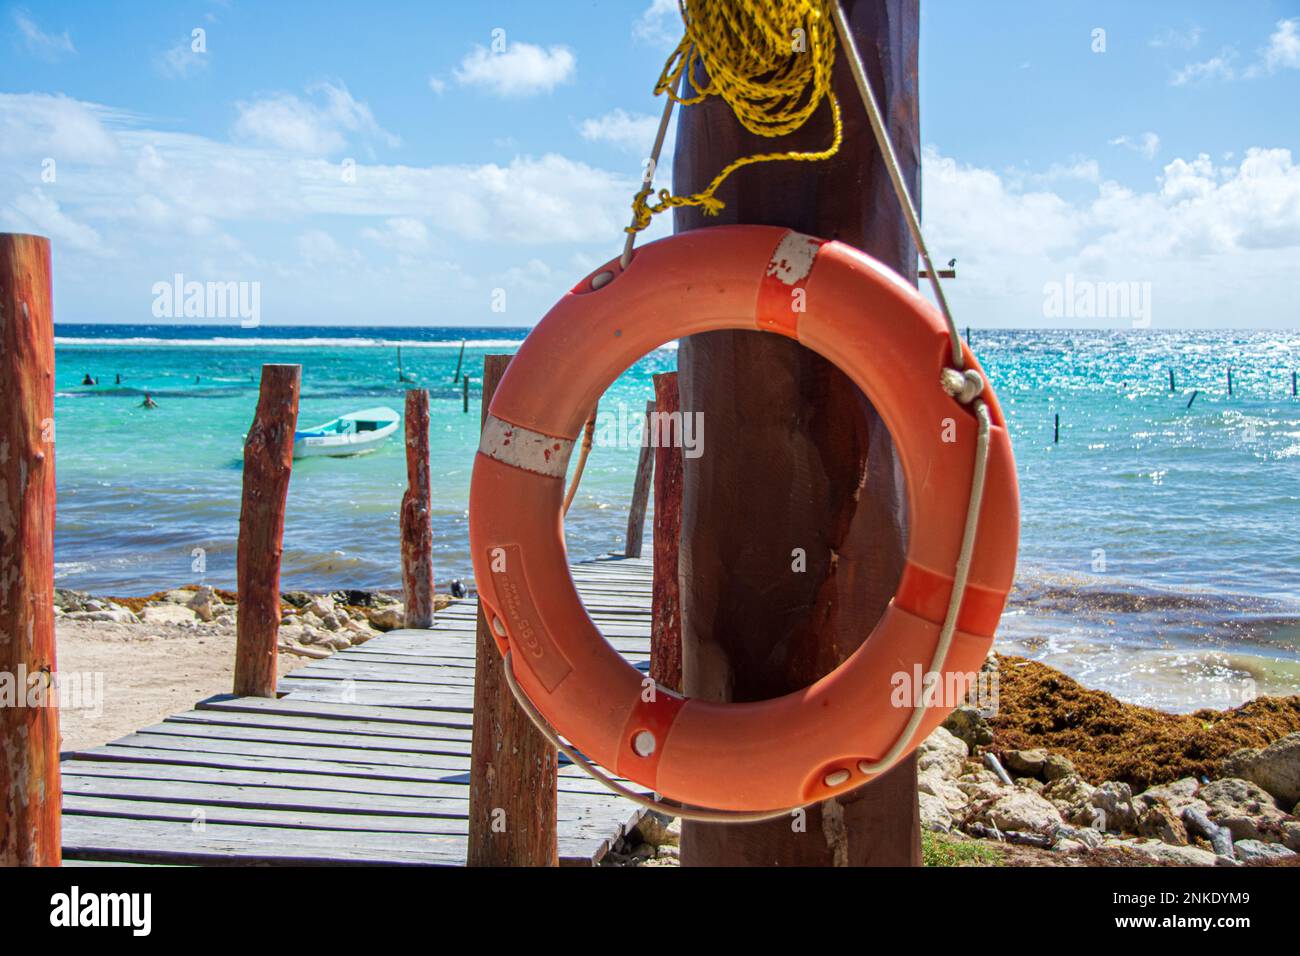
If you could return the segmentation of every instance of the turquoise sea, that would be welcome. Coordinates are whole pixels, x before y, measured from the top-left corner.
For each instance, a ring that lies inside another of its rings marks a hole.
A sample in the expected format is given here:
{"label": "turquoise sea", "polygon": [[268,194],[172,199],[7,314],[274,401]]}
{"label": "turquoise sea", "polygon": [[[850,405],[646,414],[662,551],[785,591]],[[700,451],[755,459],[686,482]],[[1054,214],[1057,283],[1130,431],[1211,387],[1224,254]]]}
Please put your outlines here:
{"label": "turquoise sea", "polygon": [[[1023,524],[1018,583],[999,635],[999,649],[1041,659],[1126,699],[1177,710],[1236,705],[1255,693],[1300,693],[1300,400],[1292,396],[1292,371],[1300,368],[1300,334],[1294,332],[1018,331],[975,330],[972,343],[1007,410],[1019,469]],[[478,383],[485,353],[513,351],[527,332],[521,329],[60,325],[56,331],[57,524],[56,584],[116,596],[143,594],[190,581],[233,587],[241,476],[241,437],[251,421],[262,363],[302,364],[301,428],[374,404],[402,410],[404,385],[397,378],[397,347],[406,373],[432,392],[433,519],[439,584],[472,577],[466,544],[468,484],[478,432]],[[295,462],[285,532],[283,587],[308,589],[399,587],[398,508],[406,477],[402,443],[395,439],[377,453],[349,459],[308,459]],[[570,551],[576,559],[608,552],[622,543],[638,448],[627,441],[595,448],[566,526]],[[650,375],[676,367],[674,347],[650,353],[619,379],[602,402],[604,412],[633,422],[651,394]],[[462,341],[472,385],[470,415],[453,380]],[[146,391],[159,403],[155,410],[138,407]],[[1056,414],[1061,420],[1060,443],[1052,441]]]}

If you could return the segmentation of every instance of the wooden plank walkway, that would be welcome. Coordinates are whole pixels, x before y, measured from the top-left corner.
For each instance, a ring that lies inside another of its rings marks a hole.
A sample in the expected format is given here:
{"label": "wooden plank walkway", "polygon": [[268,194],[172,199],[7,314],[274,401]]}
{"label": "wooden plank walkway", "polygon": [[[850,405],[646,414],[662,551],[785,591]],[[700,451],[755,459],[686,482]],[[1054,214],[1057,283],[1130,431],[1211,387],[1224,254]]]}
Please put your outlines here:
{"label": "wooden plank walkway", "polygon": [[[432,630],[396,630],[297,670],[280,681],[281,699],[218,696],[199,703],[196,708],[101,747],[64,755],[63,851],[66,861],[218,865],[390,864],[465,865],[477,603],[467,599],[439,612]],[[573,573],[586,606],[610,641],[633,665],[648,670],[651,579],[650,561],[609,558],[573,566]],[[642,816],[639,806],[611,794],[561,757],[558,810],[559,855],[564,865],[592,865]]]}

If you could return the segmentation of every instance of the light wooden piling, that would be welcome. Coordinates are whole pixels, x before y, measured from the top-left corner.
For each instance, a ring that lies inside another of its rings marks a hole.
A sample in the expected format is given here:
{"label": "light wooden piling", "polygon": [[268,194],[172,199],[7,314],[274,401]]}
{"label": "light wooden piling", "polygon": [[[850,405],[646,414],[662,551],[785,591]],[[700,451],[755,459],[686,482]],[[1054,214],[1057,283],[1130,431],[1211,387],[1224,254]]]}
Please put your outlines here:
{"label": "light wooden piling", "polygon": [[650,676],[661,686],[680,692],[682,688],[682,659],[679,566],[684,435],[679,431],[674,435],[665,434],[668,428],[661,423],[682,421],[676,372],[653,376],[656,399],[655,405],[661,427],[655,452],[653,487],[654,494],[653,569]]}
{"label": "light wooden piling", "polygon": [[238,621],[233,693],[241,696],[274,697],[276,692],[278,628],[281,615],[279,579],[287,495],[292,468],[293,449],[301,382],[301,365],[263,365],[257,410],[245,442],[242,500],[237,555]]}
{"label": "light wooden piling", "polygon": [[[505,681],[501,656],[480,606],[477,616],[476,654],[471,755],[467,864],[471,866],[549,866],[557,864],[557,754],[517,705]],[[511,358],[507,355],[487,355],[484,362],[481,422],[485,420],[492,395]]]}
{"label": "light wooden piling", "polygon": [[650,441],[655,402],[647,402],[643,432],[643,441],[639,457],[627,527],[625,550],[625,558],[641,558],[645,517],[654,465],[654,450]]}
{"label": "light wooden piling", "polygon": [[47,238],[18,234],[0,234],[0,675],[20,697],[0,707],[0,867],[61,865],[61,790],[53,597],[53,537],[56,497],[54,442],[54,363],[50,244]]}
{"label": "light wooden piling", "polygon": [[431,500],[429,447],[429,392],[423,389],[407,390],[405,402],[405,431],[408,486],[403,496],[400,517],[402,568],[405,606],[405,626],[409,628],[430,628],[433,622],[434,576],[432,556]]}

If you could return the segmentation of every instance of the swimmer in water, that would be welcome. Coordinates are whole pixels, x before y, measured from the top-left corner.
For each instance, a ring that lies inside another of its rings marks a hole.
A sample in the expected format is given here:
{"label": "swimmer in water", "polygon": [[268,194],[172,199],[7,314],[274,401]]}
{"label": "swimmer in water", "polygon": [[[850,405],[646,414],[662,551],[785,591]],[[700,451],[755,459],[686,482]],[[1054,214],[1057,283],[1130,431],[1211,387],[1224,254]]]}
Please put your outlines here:
{"label": "swimmer in water", "polygon": [[152,398],[150,394],[146,393],[140,407],[149,409],[158,408],[157,403]]}

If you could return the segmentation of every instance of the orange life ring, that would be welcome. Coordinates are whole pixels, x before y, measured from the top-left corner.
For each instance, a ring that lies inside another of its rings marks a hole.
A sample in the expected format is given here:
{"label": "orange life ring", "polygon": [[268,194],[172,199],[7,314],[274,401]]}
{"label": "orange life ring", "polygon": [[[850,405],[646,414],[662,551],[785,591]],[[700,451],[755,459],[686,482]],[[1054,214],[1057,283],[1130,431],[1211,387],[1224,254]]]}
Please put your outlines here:
{"label": "orange life ring", "polygon": [[[556,730],[594,761],[671,799],[698,806],[738,810],[764,810],[806,804],[859,786],[870,775],[862,771],[895,744],[913,709],[889,704],[897,685],[928,670],[946,612],[966,518],[977,430],[976,416],[937,384],[951,354],[948,332],[939,312],[895,273],[858,250],[773,226],[725,226],[688,232],[640,247],[625,270],[614,260],[585,278],[546,315],[522,344],[494,393],[475,462],[470,493],[470,542],[481,604],[503,654],[510,650],[521,689]],[[568,569],[561,512],[567,459],[591,409],[609,385],[640,356],[671,340],[701,332],[729,329],[764,330],[792,337],[842,368],[868,396],[894,437],[904,474],[908,505],[908,548],[898,592],[868,638],[841,666],[803,690],[758,703],[711,703],[653,687],[606,642],[582,606]],[[943,678],[980,670],[1015,573],[1019,518],[1014,461],[1001,410],[988,387],[982,392],[992,423],[985,487],[969,578]],[[946,717],[953,701],[928,707],[909,750]],[[965,367],[979,369],[968,350]]]}

